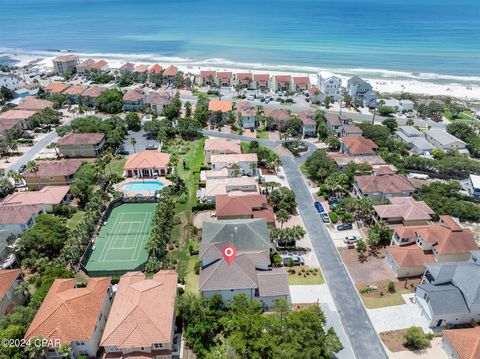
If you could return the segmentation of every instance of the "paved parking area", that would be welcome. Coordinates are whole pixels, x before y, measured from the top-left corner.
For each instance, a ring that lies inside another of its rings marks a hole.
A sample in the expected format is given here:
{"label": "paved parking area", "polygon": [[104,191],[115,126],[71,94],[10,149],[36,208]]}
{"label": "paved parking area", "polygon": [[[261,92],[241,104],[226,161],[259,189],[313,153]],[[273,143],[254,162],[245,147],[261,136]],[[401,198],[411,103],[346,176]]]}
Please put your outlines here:
{"label": "paved parking area", "polygon": [[135,152],[144,151],[148,145],[152,145],[159,146],[159,142],[154,139],[148,139],[144,130],[143,129],[137,132],[129,131],[124,141],[123,146],[124,148],[129,154],[134,153],[134,147],[131,143],[132,136],[136,141],[135,148]]}
{"label": "paved parking area", "polygon": [[406,304],[388,307],[372,309],[367,309],[367,312],[375,329],[378,333],[386,331],[404,329],[413,326],[421,327],[425,332],[431,332],[428,321],[421,314],[420,310],[416,304],[409,301]]}

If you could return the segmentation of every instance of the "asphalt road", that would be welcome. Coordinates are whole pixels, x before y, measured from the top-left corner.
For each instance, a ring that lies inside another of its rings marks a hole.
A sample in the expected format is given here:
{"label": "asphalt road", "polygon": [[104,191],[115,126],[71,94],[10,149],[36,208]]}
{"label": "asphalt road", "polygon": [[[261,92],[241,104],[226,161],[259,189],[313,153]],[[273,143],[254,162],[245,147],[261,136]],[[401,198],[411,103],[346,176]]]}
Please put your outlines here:
{"label": "asphalt road", "polygon": [[[335,303],[343,326],[355,356],[359,359],[367,358],[372,359],[384,359],[388,357],[370,320],[364,306],[330,237],[313,204],[313,198],[309,191],[299,167],[310,155],[316,148],[312,143],[304,142],[310,149],[300,157],[281,156],[284,171],[289,184],[295,193],[299,211],[320,264],[322,271]],[[234,134],[224,133],[217,131],[203,131],[204,135],[233,139],[237,139],[250,142],[255,139]],[[282,141],[273,141],[257,139],[259,143],[269,148],[273,148],[279,145]],[[344,346],[349,346],[343,339]]]}

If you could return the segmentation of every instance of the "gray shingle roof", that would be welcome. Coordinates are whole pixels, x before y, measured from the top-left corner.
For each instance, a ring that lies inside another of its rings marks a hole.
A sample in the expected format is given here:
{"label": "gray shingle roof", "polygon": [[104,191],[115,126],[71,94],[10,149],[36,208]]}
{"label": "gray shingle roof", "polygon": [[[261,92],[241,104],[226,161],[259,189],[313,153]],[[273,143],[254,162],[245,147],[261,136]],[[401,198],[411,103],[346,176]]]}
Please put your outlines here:
{"label": "gray shingle roof", "polygon": [[202,244],[207,244],[211,243],[227,245],[228,244],[232,244],[236,247],[237,251],[248,250],[268,249],[273,248],[269,235],[269,231],[267,227],[266,220],[258,218],[260,219],[240,219],[232,220],[210,221],[206,221],[203,223],[202,234]]}
{"label": "gray shingle roof", "polygon": [[448,145],[450,144],[458,141],[464,144],[466,143],[452,135],[444,130],[440,129],[431,129],[425,132],[428,135],[443,145]]}
{"label": "gray shingle roof", "polygon": [[411,137],[423,137],[423,134],[413,126],[403,126],[399,127],[399,132],[401,132],[405,134],[406,136]]}
{"label": "gray shingle roof", "polygon": [[466,304],[461,291],[451,284],[437,286],[430,284],[421,284],[417,286],[427,292],[429,300],[432,310],[435,315],[457,314],[470,313],[469,309]]}

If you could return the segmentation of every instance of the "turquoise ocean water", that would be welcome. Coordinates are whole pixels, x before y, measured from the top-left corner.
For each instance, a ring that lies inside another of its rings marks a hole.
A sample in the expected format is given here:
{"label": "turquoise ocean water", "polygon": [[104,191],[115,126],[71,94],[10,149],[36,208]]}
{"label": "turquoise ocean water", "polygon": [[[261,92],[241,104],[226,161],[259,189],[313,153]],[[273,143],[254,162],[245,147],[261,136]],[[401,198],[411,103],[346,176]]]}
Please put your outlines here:
{"label": "turquoise ocean water", "polygon": [[187,64],[280,69],[292,66],[297,70],[329,69],[343,73],[355,73],[372,77],[426,79],[439,82],[457,82],[480,83],[480,0],[242,0],[15,0],[0,0],[0,47],[30,50],[46,50],[57,49],[106,54],[143,54],[150,59],[154,58],[163,63],[170,60]]}

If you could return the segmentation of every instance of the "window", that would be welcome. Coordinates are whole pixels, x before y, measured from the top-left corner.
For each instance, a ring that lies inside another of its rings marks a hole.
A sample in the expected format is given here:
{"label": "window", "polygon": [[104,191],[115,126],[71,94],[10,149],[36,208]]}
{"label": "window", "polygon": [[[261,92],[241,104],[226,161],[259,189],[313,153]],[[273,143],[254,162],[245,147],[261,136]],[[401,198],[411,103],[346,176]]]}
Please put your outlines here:
{"label": "window", "polygon": [[156,344],[153,344],[154,349],[162,349],[164,347],[163,344],[159,343],[154,343]]}

